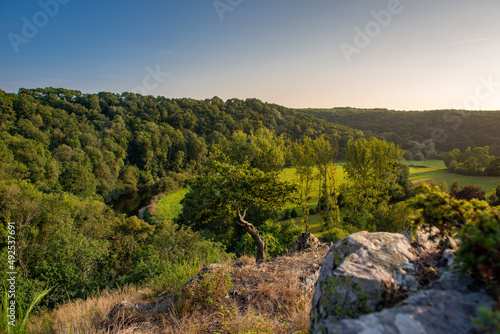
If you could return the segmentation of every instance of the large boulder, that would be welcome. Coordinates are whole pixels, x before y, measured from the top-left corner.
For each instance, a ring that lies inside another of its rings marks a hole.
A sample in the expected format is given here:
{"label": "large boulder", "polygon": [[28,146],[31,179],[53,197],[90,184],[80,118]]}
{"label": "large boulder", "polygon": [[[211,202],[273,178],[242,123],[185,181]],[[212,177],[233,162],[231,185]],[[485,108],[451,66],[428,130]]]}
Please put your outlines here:
{"label": "large boulder", "polygon": [[310,333],[366,334],[370,333],[419,334],[472,333],[474,327],[470,319],[477,315],[477,309],[481,306],[492,307],[492,300],[485,292],[485,286],[469,276],[462,276],[457,268],[453,266],[455,245],[448,240],[447,244],[450,249],[439,248],[439,243],[419,234],[419,238],[411,245],[402,234],[359,232],[341,240],[332,246],[324,261],[315,290],[311,310]]}
{"label": "large boulder", "polygon": [[427,290],[419,294],[409,297],[398,307],[386,309],[380,312],[362,316],[358,319],[351,319],[343,320],[339,323],[324,323],[323,332],[327,333],[350,334],[427,334],[474,333],[474,328],[469,318],[477,315],[478,306],[491,306],[491,300],[487,295],[480,293],[471,293],[465,294],[451,290],[442,291],[438,290]]}
{"label": "large boulder", "polygon": [[329,324],[336,323],[345,318],[355,318],[367,313],[378,311],[394,302],[396,295],[404,296],[409,291],[415,292],[421,287],[416,279],[411,273],[415,270],[412,262],[416,257],[412,247],[406,237],[401,234],[360,232],[351,235],[339,241],[332,246],[323,263],[316,286],[312,303],[310,330],[314,332],[328,332]]}

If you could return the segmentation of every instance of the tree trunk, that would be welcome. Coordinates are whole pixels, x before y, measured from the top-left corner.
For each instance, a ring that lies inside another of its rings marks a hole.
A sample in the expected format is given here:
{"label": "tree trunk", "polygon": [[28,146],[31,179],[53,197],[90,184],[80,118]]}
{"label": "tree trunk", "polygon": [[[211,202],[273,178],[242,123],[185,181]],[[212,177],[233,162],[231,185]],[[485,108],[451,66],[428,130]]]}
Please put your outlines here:
{"label": "tree trunk", "polygon": [[321,184],[322,186],[321,174],[320,172],[318,179],[319,179],[318,197],[318,198],[317,212],[315,212],[321,216],[322,208],[321,197],[322,189]]}
{"label": "tree trunk", "polygon": [[307,176],[306,178],[306,182],[305,201],[305,210],[304,214],[305,218],[305,232],[308,232],[308,225],[309,207],[308,197],[309,195],[309,176]]}
{"label": "tree trunk", "polygon": [[257,251],[256,262],[259,263],[265,261],[265,252],[266,246],[264,240],[262,240],[258,232],[253,225],[244,220],[246,214],[245,210],[242,215],[238,209],[237,211],[239,221],[237,223],[241,226],[242,226],[245,231],[250,234],[255,243],[257,247]]}

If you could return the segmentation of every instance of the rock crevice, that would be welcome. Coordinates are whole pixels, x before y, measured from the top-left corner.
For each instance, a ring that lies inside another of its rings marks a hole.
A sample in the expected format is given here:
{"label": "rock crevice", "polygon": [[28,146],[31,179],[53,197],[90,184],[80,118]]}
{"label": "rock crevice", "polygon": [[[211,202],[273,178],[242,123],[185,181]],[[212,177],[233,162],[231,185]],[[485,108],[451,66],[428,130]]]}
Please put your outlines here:
{"label": "rock crevice", "polygon": [[[456,333],[465,333],[464,329],[473,328],[469,317],[476,313],[478,305],[491,305],[491,299],[479,289],[471,289],[478,286],[469,278],[461,279],[456,271],[446,270],[453,259],[453,251],[446,251],[443,258],[444,266],[439,267],[435,258],[442,255],[438,250],[437,243],[426,242],[414,247],[403,234],[359,232],[351,235],[334,244],[330,249],[321,268],[313,297],[310,324],[310,333],[449,333],[449,329],[456,329]],[[434,260],[433,265],[422,263],[423,259]],[[426,236],[419,236],[423,241]],[[439,325],[433,325],[437,321]]]}

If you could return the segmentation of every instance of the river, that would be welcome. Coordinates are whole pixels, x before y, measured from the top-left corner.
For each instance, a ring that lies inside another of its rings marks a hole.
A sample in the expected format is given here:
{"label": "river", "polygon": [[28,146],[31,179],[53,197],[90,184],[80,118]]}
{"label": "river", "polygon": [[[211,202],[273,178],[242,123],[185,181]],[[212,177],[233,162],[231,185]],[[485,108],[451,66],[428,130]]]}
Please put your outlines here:
{"label": "river", "polygon": [[139,216],[139,210],[147,206],[149,203],[153,195],[150,187],[147,187],[140,190],[125,194],[121,195],[118,199],[112,202],[111,205],[116,212],[126,214],[128,217],[133,216]]}

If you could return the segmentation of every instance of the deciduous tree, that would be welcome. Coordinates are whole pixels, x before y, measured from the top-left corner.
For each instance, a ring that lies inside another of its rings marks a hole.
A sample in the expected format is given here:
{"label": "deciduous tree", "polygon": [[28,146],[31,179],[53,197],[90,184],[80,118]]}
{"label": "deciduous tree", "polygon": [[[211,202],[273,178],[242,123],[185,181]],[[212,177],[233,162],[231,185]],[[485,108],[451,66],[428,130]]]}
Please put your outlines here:
{"label": "deciduous tree", "polygon": [[368,140],[362,138],[349,142],[347,146],[344,169],[347,175],[348,181],[344,188],[344,197],[348,210],[347,214],[351,222],[362,225],[364,216],[368,216],[379,207],[387,204],[391,197],[401,191],[401,187],[397,182],[399,171],[399,161],[401,161],[404,153],[400,148],[393,144],[372,137]]}
{"label": "deciduous tree", "polygon": [[[236,224],[251,236],[257,247],[257,261],[263,261],[265,257],[265,242],[260,236],[257,227],[246,219],[247,212],[252,209],[263,209],[276,211],[281,210],[284,204],[292,200],[296,187],[286,182],[280,181],[278,172],[270,172],[266,173],[256,168],[252,168],[247,164],[236,166],[215,162],[213,173],[196,177],[188,182],[191,189],[183,201],[183,212],[181,218],[183,222],[197,229],[211,229],[213,224]],[[226,225],[214,227],[223,229],[229,227]],[[231,220],[218,219],[230,216]]]}

